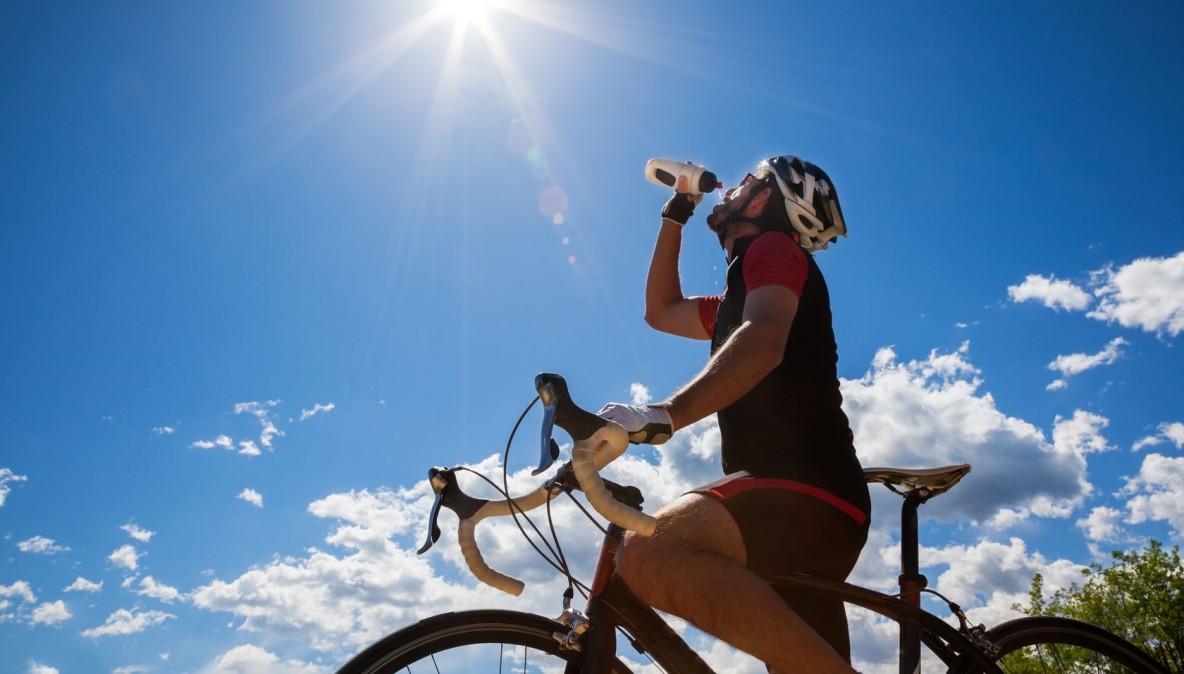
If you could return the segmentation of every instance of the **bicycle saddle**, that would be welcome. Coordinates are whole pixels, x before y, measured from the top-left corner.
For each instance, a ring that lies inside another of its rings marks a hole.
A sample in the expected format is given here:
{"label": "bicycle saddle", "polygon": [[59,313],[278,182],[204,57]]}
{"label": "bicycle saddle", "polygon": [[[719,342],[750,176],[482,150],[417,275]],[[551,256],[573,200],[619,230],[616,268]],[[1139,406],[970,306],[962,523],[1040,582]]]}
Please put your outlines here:
{"label": "bicycle saddle", "polygon": [[968,463],[928,469],[907,469],[880,467],[864,468],[865,482],[883,484],[896,493],[905,495],[909,492],[922,490],[925,500],[946,492],[961,480],[972,469]]}

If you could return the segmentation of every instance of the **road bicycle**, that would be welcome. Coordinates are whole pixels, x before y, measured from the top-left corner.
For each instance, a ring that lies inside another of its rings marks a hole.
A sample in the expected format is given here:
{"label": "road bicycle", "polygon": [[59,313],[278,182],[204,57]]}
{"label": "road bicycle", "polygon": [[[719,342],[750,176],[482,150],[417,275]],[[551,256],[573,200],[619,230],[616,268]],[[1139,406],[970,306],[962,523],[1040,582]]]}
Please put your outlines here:
{"label": "road bicycle", "polygon": [[[573,578],[556,536],[550,557],[526,537],[569,581],[559,618],[499,609],[452,612],[431,617],[394,632],[357,654],[337,674],[390,674],[396,672],[565,672],[569,674],[623,674],[640,670],[685,674],[704,674],[714,671],[655,610],[637,598],[614,572],[614,552],[626,529],[651,534],[655,520],[641,511],[642,495],[638,489],[602,479],[599,470],[622,454],[629,444],[624,429],[575,405],[561,376],[541,373],[534,382],[543,407],[540,462],[534,476],[547,472],[561,451],[552,431],[558,425],[574,440],[570,460],[533,492],[511,499],[505,472],[499,501],[475,498],[462,491],[455,476],[459,468],[432,468],[428,477],[436,498],[429,517],[428,538],[419,552],[424,553],[441,535],[437,520],[441,507],[449,508],[459,517],[458,540],[469,570],[482,582],[517,596],[524,583],[489,567],[477,546],[474,529],[481,520],[494,516],[509,516],[532,525],[525,513],[546,504],[559,495],[581,491],[589,504],[609,521],[591,585],[584,585]],[[928,588],[926,578],[919,572],[918,506],[954,487],[971,469],[967,464],[928,469],[867,468],[864,472],[868,483],[879,483],[902,496],[900,592],[890,595],[838,581],[797,574],[772,579],[772,585],[843,601],[883,615],[899,624],[899,673],[919,673],[922,659],[951,674],[1018,672],[1128,672],[1134,674],[1166,674],[1167,669],[1129,642],[1095,626],[1061,617],[1024,616],[990,628],[971,624],[958,605]],[[948,605],[956,626],[922,609],[921,595],[932,594]],[[575,589],[587,598],[583,612],[571,607]],[[649,661],[637,666],[629,658],[643,657]],[[617,647],[637,652],[622,658]]]}

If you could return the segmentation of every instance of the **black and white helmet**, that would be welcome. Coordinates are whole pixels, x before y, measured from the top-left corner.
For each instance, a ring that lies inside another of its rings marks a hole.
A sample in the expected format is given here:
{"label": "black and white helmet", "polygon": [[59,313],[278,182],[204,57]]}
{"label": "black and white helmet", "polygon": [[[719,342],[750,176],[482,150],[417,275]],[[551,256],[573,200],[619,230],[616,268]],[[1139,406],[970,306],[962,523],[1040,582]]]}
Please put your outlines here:
{"label": "black and white helmet", "polygon": [[786,155],[763,160],[757,170],[766,169],[774,177],[784,199],[785,211],[789,223],[800,236],[799,245],[811,252],[825,248],[838,237],[847,237],[847,231],[836,190],[826,173],[818,167],[793,156]]}

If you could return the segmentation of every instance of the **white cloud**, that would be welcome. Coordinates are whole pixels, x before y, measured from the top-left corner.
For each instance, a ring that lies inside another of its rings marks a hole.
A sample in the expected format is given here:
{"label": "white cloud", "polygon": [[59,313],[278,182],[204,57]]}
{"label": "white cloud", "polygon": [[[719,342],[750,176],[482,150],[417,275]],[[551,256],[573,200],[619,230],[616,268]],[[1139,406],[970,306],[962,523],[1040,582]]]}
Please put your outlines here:
{"label": "white cloud", "polygon": [[135,540],[146,543],[149,542],[156,533],[157,532],[146,530],[133,523],[129,523],[119,527]]}
{"label": "white cloud", "polygon": [[231,450],[235,447],[233,441],[228,435],[219,435],[212,441],[200,440],[196,441],[190,445],[191,448],[206,449],[211,449],[215,447],[220,447],[227,450]]}
{"label": "white cloud", "polygon": [[103,585],[103,580],[96,583],[88,580],[82,577],[77,577],[75,581],[63,590],[66,592],[100,592]]}
{"label": "white cloud", "polygon": [[151,576],[147,576],[140,580],[140,589],[136,590],[136,594],[156,599],[165,603],[171,603],[181,597],[181,593],[175,588],[158,582]]}
{"label": "white cloud", "polygon": [[1081,410],[1076,410],[1071,418],[1065,419],[1058,415],[1054,423],[1053,438],[1054,445],[1079,455],[1111,451],[1117,448],[1109,444],[1101,432],[1109,424],[1109,420],[1102,416]]}
{"label": "white cloud", "polygon": [[149,667],[141,665],[131,665],[118,667],[112,670],[112,674],[147,674],[152,671]]}
{"label": "white cloud", "polygon": [[159,436],[166,435],[171,435],[175,433],[175,428],[168,426],[160,426],[152,429],[152,433]]}
{"label": "white cloud", "polygon": [[[415,619],[447,610],[490,605],[501,600],[496,589],[459,585],[435,574],[430,565],[431,558],[413,554],[433,495],[424,484],[415,490],[336,493],[309,505],[309,511],[316,516],[341,520],[325,542],[345,552],[340,556],[313,547],[302,557],[284,557],[251,569],[231,581],[216,580],[191,592],[189,598],[198,609],[230,612],[242,620],[239,630],[311,640],[315,648],[340,654],[354,650]],[[514,551],[520,554],[521,545],[515,542]],[[483,537],[499,527],[489,527]]]}
{"label": "white cloud", "polygon": [[156,610],[137,612],[125,609],[119,609],[110,615],[102,626],[88,629],[82,632],[82,636],[94,639],[101,637],[127,635],[139,633],[150,627],[160,624],[177,616]]}
{"label": "white cloud", "polygon": [[237,453],[248,456],[257,456],[261,455],[261,451],[254,441],[250,440],[239,441],[240,451]]}
{"label": "white cloud", "polygon": [[34,609],[31,616],[31,623],[38,624],[53,625],[62,622],[71,618],[72,614],[68,609],[62,599],[54,602],[49,602],[43,603]]}
{"label": "white cloud", "polygon": [[1020,285],[1009,285],[1008,294],[1012,302],[1039,302],[1051,309],[1067,309],[1076,312],[1087,308],[1093,300],[1086,291],[1069,281],[1058,281],[1052,277],[1045,278],[1035,274],[1029,274]]}
{"label": "white cloud", "polygon": [[650,389],[641,383],[633,383],[630,387],[630,392],[631,400],[634,405],[641,405],[648,404],[652,399],[652,395]]}
{"label": "white cloud", "polygon": [[110,554],[107,558],[116,566],[128,570],[135,571],[138,567],[138,559],[143,555],[137,551],[133,545],[127,544],[122,546]]}
{"label": "white cloud", "polygon": [[[1082,353],[1059,355],[1048,365],[1049,369],[1060,373],[1065,378],[1076,375],[1093,368],[1115,363],[1122,354],[1122,348],[1130,344],[1124,339],[1119,337],[1110,341],[1100,352],[1091,355]],[[1049,385],[1049,390],[1064,388],[1065,380],[1060,378]]]}
{"label": "white cloud", "polygon": [[1167,422],[1159,425],[1156,434],[1147,436],[1135,442],[1132,447],[1132,452],[1137,452],[1149,446],[1157,446],[1169,441],[1178,449],[1184,449],[1184,423],[1178,422]]}
{"label": "white cloud", "polygon": [[34,661],[30,660],[27,674],[60,674],[57,668]]}
{"label": "white cloud", "polygon": [[0,468],[0,506],[4,506],[8,495],[12,491],[8,483],[22,482],[27,481],[27,477],[23,475],[16,475],[10,468]]}
{"label": "white cloud", "polygon": [[1123,515],[1121,511],[1113,508],[1103,506],[1095,507],[1087,518],[1079,519],[1076,524],[1086,535],[1089,540],[1095,542],[1115,542],[1124,540],[1125,533],[1121,525]]}
{"label": "white cloud", "polygon": [[[273,450],[272,441],[277,436],[283,437],[284,433],[278,429],[272,419],[270,410],[280,404],[279,399],[263,402],[253,402],[237,403],[234,407],[234,414],[249,414],[255,416],[259,421],[262,427],[259,444],[270,451]],[[259,449],[255,449],[254,454],[247,450],[246,443],[239,443],[245,447],[241,454],[256,455]]]}
{"label": "white cloud", "polygon": [[1140,258],[1118,269],[1108,268],[1095,273],[1096,294],[1100,304],[1087,316],[1154,333],[1165,333],[1175,336],[1184,330],[1184,251],[1169,258]]}
{"label": "white cloud", "polygon": [[302,409],[300,419],[302,421],[306,420],[320,413],[332,411],[335,407],[334,403],[331,402],[324,405],[318,403],[314,405],[312,409]]}
{"label": "white cloud", "polygon": [[1184,457],[1174,458],[1152,453],[1145,457],[1138,476],[1128,480],[1124,493],[1133,496],[1127,503],[1128,522],[1135,524],[1151,521],[1165,521],[1174,529],[1173,535],[1176,540],[1184,539],[1184,498],[1180,498],[1184,491]]}
{"label": "white cloud", "polygon": [[26,603],[33,603],[37,600],[27,581],[16,581],[11,584],[6,586],[0,584],[0,598],[17,598]]}
{"label": "white cloud", "polygon": [[19,550],[26,553],[35,554],[53,555],[70,550],[68,547],[57,545],[55,540],[40,536],[35,536],[17,544]]}
{"label": "white cloud", "polygon": [[1071,282],[1033,274],[1027,276],[1022,284],[1008,287],[1008,293],[1013,302],[1037,301],[1050,308],[1080,311],[1086,309],[1092,301],[1091,296],[1084,290]]}
{"label": "white cloud", "polygon": [[293,659],[283,660],[278,656],[258,646],[248,644],[235,647],[217,657],[213,662],[201,670],[200,674],[328,674],[331,669]]}
{"label": "white cloud", "polygon": [[926,359],[900,363],[891,348],[880,349],[865,377],[841,382],[845,409],[851,421],[861,462],[866,466],[929,467],[960,463],[972,463],[973,471],[949,496],[943,496],[944,507],[931,514],[945,520],[971,519],[1002,528],[1031,517],[1065,517],[1090,493],[1083,450],[1093,447],[1084,431],[1070,434],[1065,426],[1050,444],[1039,429],[1030,422],[1003,414],[989,393],[980,393],[979,372],[969,360],[969,345],[964,343],[958,351],[944,355],[933,350]]}
{"label": "white cloud", "polygon": [[263,496],[258,492],[249,488],[244,488],[237,496],[237,498],[247,502],[259,508],[263,508]]}

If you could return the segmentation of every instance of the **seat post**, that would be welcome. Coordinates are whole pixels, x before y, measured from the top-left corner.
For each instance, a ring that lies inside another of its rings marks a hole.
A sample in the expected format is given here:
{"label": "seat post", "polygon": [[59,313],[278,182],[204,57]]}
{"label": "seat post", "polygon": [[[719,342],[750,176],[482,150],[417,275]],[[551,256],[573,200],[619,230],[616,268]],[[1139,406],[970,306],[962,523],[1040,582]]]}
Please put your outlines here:
{"label": "seat post", "polygon": [[[901,598],[911,606],[920,608],[920,594],[927,584],[927,578],[919,572],[918,506],[924,502],[926,495],[924,489],[913,489],[905,497],[901,515],[901,574],[898,579]],[[920,649],[919,626],[914,620],[904,619],[900,621],[900,674],[914,674],[918,669],[921,655]]]}

